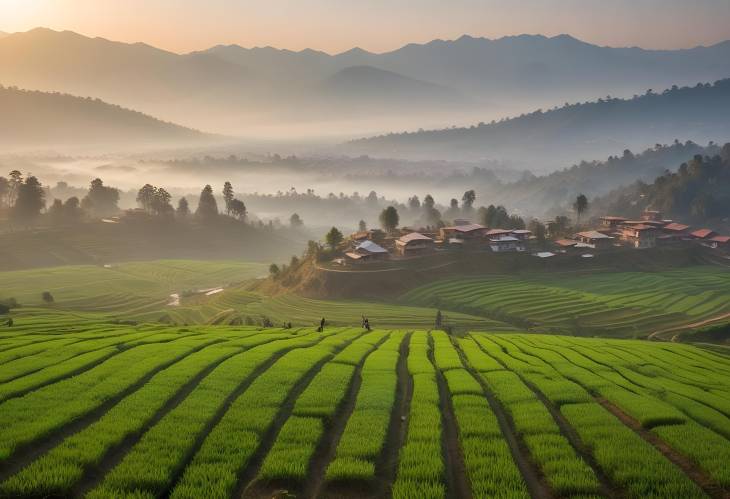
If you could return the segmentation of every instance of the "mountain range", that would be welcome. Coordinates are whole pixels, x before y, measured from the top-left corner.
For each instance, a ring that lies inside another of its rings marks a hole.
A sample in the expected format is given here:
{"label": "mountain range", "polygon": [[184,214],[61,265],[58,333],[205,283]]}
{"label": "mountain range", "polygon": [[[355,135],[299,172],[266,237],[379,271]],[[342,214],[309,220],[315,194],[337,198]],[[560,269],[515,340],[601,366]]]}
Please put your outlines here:
{"label": "mountain range", "polygon": [[442,126],[452,123],[485,120],[564,102],[595,98],[602,95],[629,96],[647,90],[730,77],[730,41],[707,47],[671,51],[600,47],[566,36],[523,35],[492,40],[465,36],[455,40],[436,40],[423,44],[410,44],[393,51],[377,54],[357,48],[335,55],[309,49],[296,52],[271,48],[244,48],[233,44],[180,55],[141,43],[128,44],[40,28],[0,37],[0,84],[95,97],[195,128],[230,134],[249,133],[297,124],[316,125],[319,131],[330,129],[352,136],[395,129]]}

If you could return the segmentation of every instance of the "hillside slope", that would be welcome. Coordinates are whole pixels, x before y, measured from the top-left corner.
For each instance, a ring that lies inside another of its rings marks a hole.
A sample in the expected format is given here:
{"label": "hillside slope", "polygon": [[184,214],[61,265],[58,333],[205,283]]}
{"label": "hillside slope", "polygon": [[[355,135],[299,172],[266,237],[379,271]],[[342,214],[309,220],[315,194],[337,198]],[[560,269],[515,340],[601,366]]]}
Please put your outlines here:
{"label": "hillside slope", "polygon": [[511,119],[468,127],[405,133],[395,133],[352,141],[344,146],[349,152],[398,157],[418,157],[483,158],[500,159],[519,164],[529,164],[544,169],[568,162],[576,162],[588,155],[607,155],[614,151],[626,148],[642,149],[650,144],[670,142],[679,136],[698,142],[712,140],[721,141],[730,135],[730,78],[711,84],[699,84],[693,87],[675,87],[660,94],[651,92],[629,99],[606,98],[591,102],[568,105],[546,111],[540,110]]}
{"label": "hillside slope", "polygon": [[161,121],[145,114],[106,103],[98,99],[83,98],[65,94],[40,92],[0,87],[0,108],[4,117],[0,122],[0,143],[16,145],[96,144],[147,143],[151,144],[178,141],[203,140],[210,137],[198,131]]}

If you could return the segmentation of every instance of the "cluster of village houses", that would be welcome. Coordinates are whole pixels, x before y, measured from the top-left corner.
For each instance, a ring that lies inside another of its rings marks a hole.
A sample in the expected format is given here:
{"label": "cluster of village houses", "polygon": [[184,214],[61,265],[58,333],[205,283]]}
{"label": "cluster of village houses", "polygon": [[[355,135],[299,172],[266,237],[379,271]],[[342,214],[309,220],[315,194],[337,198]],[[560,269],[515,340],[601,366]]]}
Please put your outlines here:
{"label": "cluster of village houses", "polygon": [[[451,250],[459,248],[481,249],[497,253],[508,252],[530,252],[530,243],[535,239],[531,231],[522,229],[515,230],[485,227],[467,220],[456,219],[453,226],[432,230],[413,231],[404,229],[399,237],[388,237],[383,231],[375,229],[351,234],[348,248],[343,259],[338,259],[338,263],[354,264],[385,260],[392,257],[399,258],[418,256],[441,250]],[[639,249],[652,248],[659,245],[700,244],[712,248],[722,248],[730,250],[730,236],[720,235],[709,229],[694,229],[687,225],[664,219],[659,211],[646,210],[638,221],[615,216],[600,217],[600,226],[593,230],[577,232],[572,238],[551,241],[552,251],[538,251],[530,253],[537,257],[549,258],[561,253],[580,252],[582,257],[592,258],[596,250],[608,250],[618,247],[629,247]]]}

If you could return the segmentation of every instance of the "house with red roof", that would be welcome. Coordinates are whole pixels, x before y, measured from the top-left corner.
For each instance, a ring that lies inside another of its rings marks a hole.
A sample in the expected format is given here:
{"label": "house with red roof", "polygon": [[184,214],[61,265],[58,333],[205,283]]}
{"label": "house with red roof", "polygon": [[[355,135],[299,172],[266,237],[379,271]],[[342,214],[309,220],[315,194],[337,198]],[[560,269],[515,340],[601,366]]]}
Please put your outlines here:
{"label": "house with red roof", "polygon": [[699,229],[694,231],[690,233],[690,236],[695,239],[699,239],[702,240],[711,238],[717,235],[713,230],[704,228],[705,229]]}
{"label": "house with red roof", "polygon": [[635,225],[631,225],[623,226],[621,230],[621,239],[636,249],[655,248],[658,232],[657,227],[647,224],[637,224]]}

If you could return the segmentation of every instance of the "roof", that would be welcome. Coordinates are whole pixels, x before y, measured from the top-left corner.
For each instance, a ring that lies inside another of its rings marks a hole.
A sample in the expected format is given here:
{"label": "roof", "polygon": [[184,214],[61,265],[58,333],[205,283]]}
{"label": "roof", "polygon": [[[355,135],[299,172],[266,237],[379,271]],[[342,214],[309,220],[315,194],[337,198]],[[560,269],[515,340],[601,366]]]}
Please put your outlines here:
{"label": "roof", "polygon": [[574,240],[568,239],[561,239],[555,241],[555,244],[562,247],[569,247],[574,246],[579,242]]}
{"label": "roof", "polygon": [[585,253],[587,254],[582,254],[581,257],[584,258],[593,258],[594,256],[593,254]]}
{"label": "roof", "polygon": [[509,236],[499,238],[495,239],[490,239],[490,242],[496,243],[499,242],[516,242],[521,241],[517,238]]}
{"label": "roof", "polygon": [[654,230],[657,228],[651,225],[642,224],[638,224],[630,227],[630,230],[636,230],[641,231],[650,230]]}
{"label": "roof", "polygon": [[353,259],[354,260],[358,260],[364,257],[362,256],[365,256],[354,252],[346,252],[345,255],[349,258]]}
{"label": "roof", "polygon": [[512,232],[512,231],[504,229],[492,229],[486,232],[487,236],[495,235],[508,234]]}
{"label": "roof", "polygon": [[370,253],[389,253],[386,249],[375,243],[373,241],[367,240],[357,245],[356,249],[366,251]]}
{"label": "roof", "polygon": [[457,225],[449,227],[444,227],[444,230],[451,230],[461,232],[471,232],[477,230],[482,230],[487,228],[483,225],[477,224],[466,224],[464,225]]}
{"label": "roof", "polygon": [[615,216],[604,216],[599,218],[602,220],[615,221],[626,221],[627,219],[623,217]]}
{"label": "roof", "polygon": [[710,241],[725,244],[729,242],[730,242],[730,236],[715,236],[710,239]]}
{"label": "roof", "polygon": [[407,243],[413,241],[421,240],[426,241],[433,241],[433,239],[417,232],[413,232],[402,236],[397,240],[403,243]]}
{"label": "roof", "polygon": [[696,237],[702,239],[709,237],[716,233],[710,229],[700,229],[690,233],[694,237]]}
{"label": "roof", "polygon": [[678,223],[670,223],[666,225],[665,224],[664,229],[672,231],[681,232],[687,230],[690,226]]}
{"label": "roof", "polygon": [[351,238],[356,240],[361,239],[367,239],[369,236],[369,231],[361,231],[351,234]]}
{"label": "roof", "polygon": [[614,239],[610,236],[608,236],[600,232],[596,231],[583,231],[585,232],[580,232],[577,234],[578,236],[590,239]]}
{"label": "roof", "polygon": [[551,257],[556,256],[556,254],[551,252],[539,252],[534,254],[534,256],[541,258],[547,258]]}
{"label": "roof", "polygon": [[519,229],[510,231],[512,234],[531,234],[533,233],[529,230],[522,229]]}

